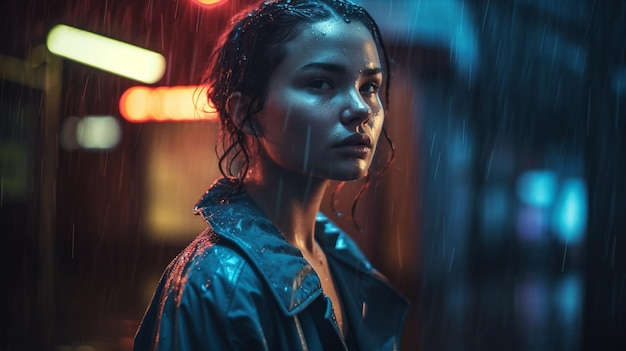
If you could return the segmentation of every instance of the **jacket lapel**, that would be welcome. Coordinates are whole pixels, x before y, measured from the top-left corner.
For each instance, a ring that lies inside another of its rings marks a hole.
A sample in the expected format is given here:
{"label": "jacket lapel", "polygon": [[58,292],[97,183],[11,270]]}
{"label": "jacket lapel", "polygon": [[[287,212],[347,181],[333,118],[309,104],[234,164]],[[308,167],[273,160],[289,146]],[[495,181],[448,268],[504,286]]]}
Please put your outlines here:
{"label": "jacket lapel", "polygon": [[314,271],[298,250],[287,242],[277,229],[248,195],[243,192],[229,193],[227,202],[221,199],[219,195],[228,192],[233,186],[232,180],[222,179],[215,182],[199,201],[194,210],[196,214],[201,214],[221,240],[229,241],[241,249],[241,251],[258,271],[286,315],[292,316],[300,312],[316,298],[322,294],[321,283]]}
{"label": "jacket lapel", "polygon": [[348,338],[358,345],[356,349],[395,350],[399,348],[398,344],[408,309],[408,301],[386,282],[380,273],[375,270],[357,247],[356,243],[321,214],[317,217],[319,229],[316,234],[317,241],[322,244],[327,256],[334,277],[341,294],[344,310],[349,322],[349,333],[353,333],[352,337],[348,333]]}

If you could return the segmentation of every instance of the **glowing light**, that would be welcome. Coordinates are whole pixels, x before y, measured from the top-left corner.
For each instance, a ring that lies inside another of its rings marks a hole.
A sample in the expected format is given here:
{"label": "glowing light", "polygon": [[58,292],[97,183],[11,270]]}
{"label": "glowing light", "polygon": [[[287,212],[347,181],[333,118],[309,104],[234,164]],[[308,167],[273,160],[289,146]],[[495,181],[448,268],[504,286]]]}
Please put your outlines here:
{"label": "glowing light", "polygon": [[[153,121],[163,122],[168,121],[185,121],[216,120],[217,116],[214,109],[209,106],[201,96],[203,89],[198,86],[184,86],[162,87],[153,88],[140,86],[127,89],[120,99],[119,106],[122,116],[129,121],[134,123]],[[202,102],[202,106],[197,105],[198,102]]]}
{"label": "glowing light", "polygon": [[562,324],[574,329],[576,328],[575,325],[579,322],[583,306],[584,290],[584,283],[579,275],[571,273],[566,275],[557,282],[554,294],[554,301],[556,308],[557,316]]}
{"label": "glowing light", "polygon": [[47,39],[47,48],[54,54],[121,76],[144,83],[151,84],[160,80],[165,71],[166,62],[164,57],[160,54],[143,48],[83,30],[65,25],[56,25],[49,33]]}
{"label": "glowing light", "polygon": [[579,243],[583,239],[587,222],[587,194],[586,187],[583,180],[578,178],[573,178],[567,180],[563,183],[559,198],[556,203],[553,215],[553,228],[561,241],[573,244]]}
{"label": "glowing light", "polygon": [[547,228],[549,225],[549,218],[544,208],[533,206],[524,206],[517,212],[517,218],[516,227],[518,235],[523,239],[529,241],[543,241],[546,237]]}
{"label": "glowing light", "polygon": [[118,120],[111,116],[87,116],[78,122],[76,129],[76,140],[78,144],[85,149],[106,150],[115,147],[119,142],[121,138],[121,130]]}
{"label": "glowing light", "polygon": [[218,4],[225,1],[226,0],[195,0],[195,2],[201,5],[205,6],[209,6]]}
{"label": "glowing light", "polygon": [[544,170],[542,171],[538,170],[536,171],[528,171],[521,175],[516,185],[516,191],[520,200],[527,205],[541,207],[547,207],[553,204],[556,191],[557,178],[553,172]]}

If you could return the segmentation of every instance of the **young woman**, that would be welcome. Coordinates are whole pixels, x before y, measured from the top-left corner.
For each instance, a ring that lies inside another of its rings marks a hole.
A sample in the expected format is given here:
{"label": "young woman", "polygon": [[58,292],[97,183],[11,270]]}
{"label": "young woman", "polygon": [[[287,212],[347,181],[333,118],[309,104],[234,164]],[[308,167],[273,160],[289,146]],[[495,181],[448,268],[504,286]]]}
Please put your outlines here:
{"label": "young woman", "polygon": [[195,207],[210,225],[167,268],[136,336],[134,350],[397,350],[408,303],[371,266],[352,240],[319,212],[321,200],[330,180],[350,181],[366,176],[382,132],[385,113],[381,95],[386,96],[389,76],[387,58],[377,25],[363,8],[344,0],[281,0],[262,3],[259,7],[236,18],[214,53],[205,79],[209,99],[219,112],[222,128],[222,147],[220,165],[224,178],[215,182]]}

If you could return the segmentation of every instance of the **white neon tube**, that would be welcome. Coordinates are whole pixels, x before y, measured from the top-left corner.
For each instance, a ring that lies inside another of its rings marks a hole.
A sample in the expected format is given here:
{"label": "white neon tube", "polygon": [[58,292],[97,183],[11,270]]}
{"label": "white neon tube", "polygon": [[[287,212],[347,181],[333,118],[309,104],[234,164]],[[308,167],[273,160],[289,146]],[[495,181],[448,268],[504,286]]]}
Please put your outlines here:
{"label": "white neon tube", "polygon": [[166,62],[164,57],[159,53],[90,32],[61,24],[52,28],[47,37],[47,48],[54,54],[118,75],[147,84],[151,84],[159,81],[165,72]]}

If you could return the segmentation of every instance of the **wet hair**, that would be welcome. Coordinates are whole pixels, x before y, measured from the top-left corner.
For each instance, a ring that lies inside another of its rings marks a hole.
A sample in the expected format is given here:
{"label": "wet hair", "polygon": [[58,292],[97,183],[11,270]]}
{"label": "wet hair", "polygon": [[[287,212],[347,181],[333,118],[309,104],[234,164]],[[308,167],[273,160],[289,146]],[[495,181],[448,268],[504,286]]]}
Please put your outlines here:
{"label": "wet hair", "polygon": [[[210,105],[216,110],[220,120],[221,128],[216,150],[219,160],[219,169],[223,176],[236,180],[242,185],[249,166],[251,146],[242,129],[243,125],[250,122],[250,118],[263,109],[271,76],[286,55],[286,44],[296,37],[304,24],[311,24],[337,17],[348,22],[357,21],[363,24],[370,32],[377,47],[385,75],[385,79],[382,89],[384,99],[383,104],[386,112],[388,106],[390,78],[389,61],[378,26],[372,17],[360,6],[346,0],[277,0],[263,2],[254,9],[241,12],[232,19],[230,29],[221,35],[209,60],[209,64],[202,81],[207,90],[207,97]],[[233,92],[239,92],[249,100],[248,110],[240,125],[235,124],[229,112],[228,100]],[[383,170],[393,158],[393,146],[383,126],[383,136],[391,147],[391,155]],[[368,171],[364,185],[357,196],[357,200],[369,182]],[[334,196],[339,187],[333,193],[332,205],[334,206]]]}

